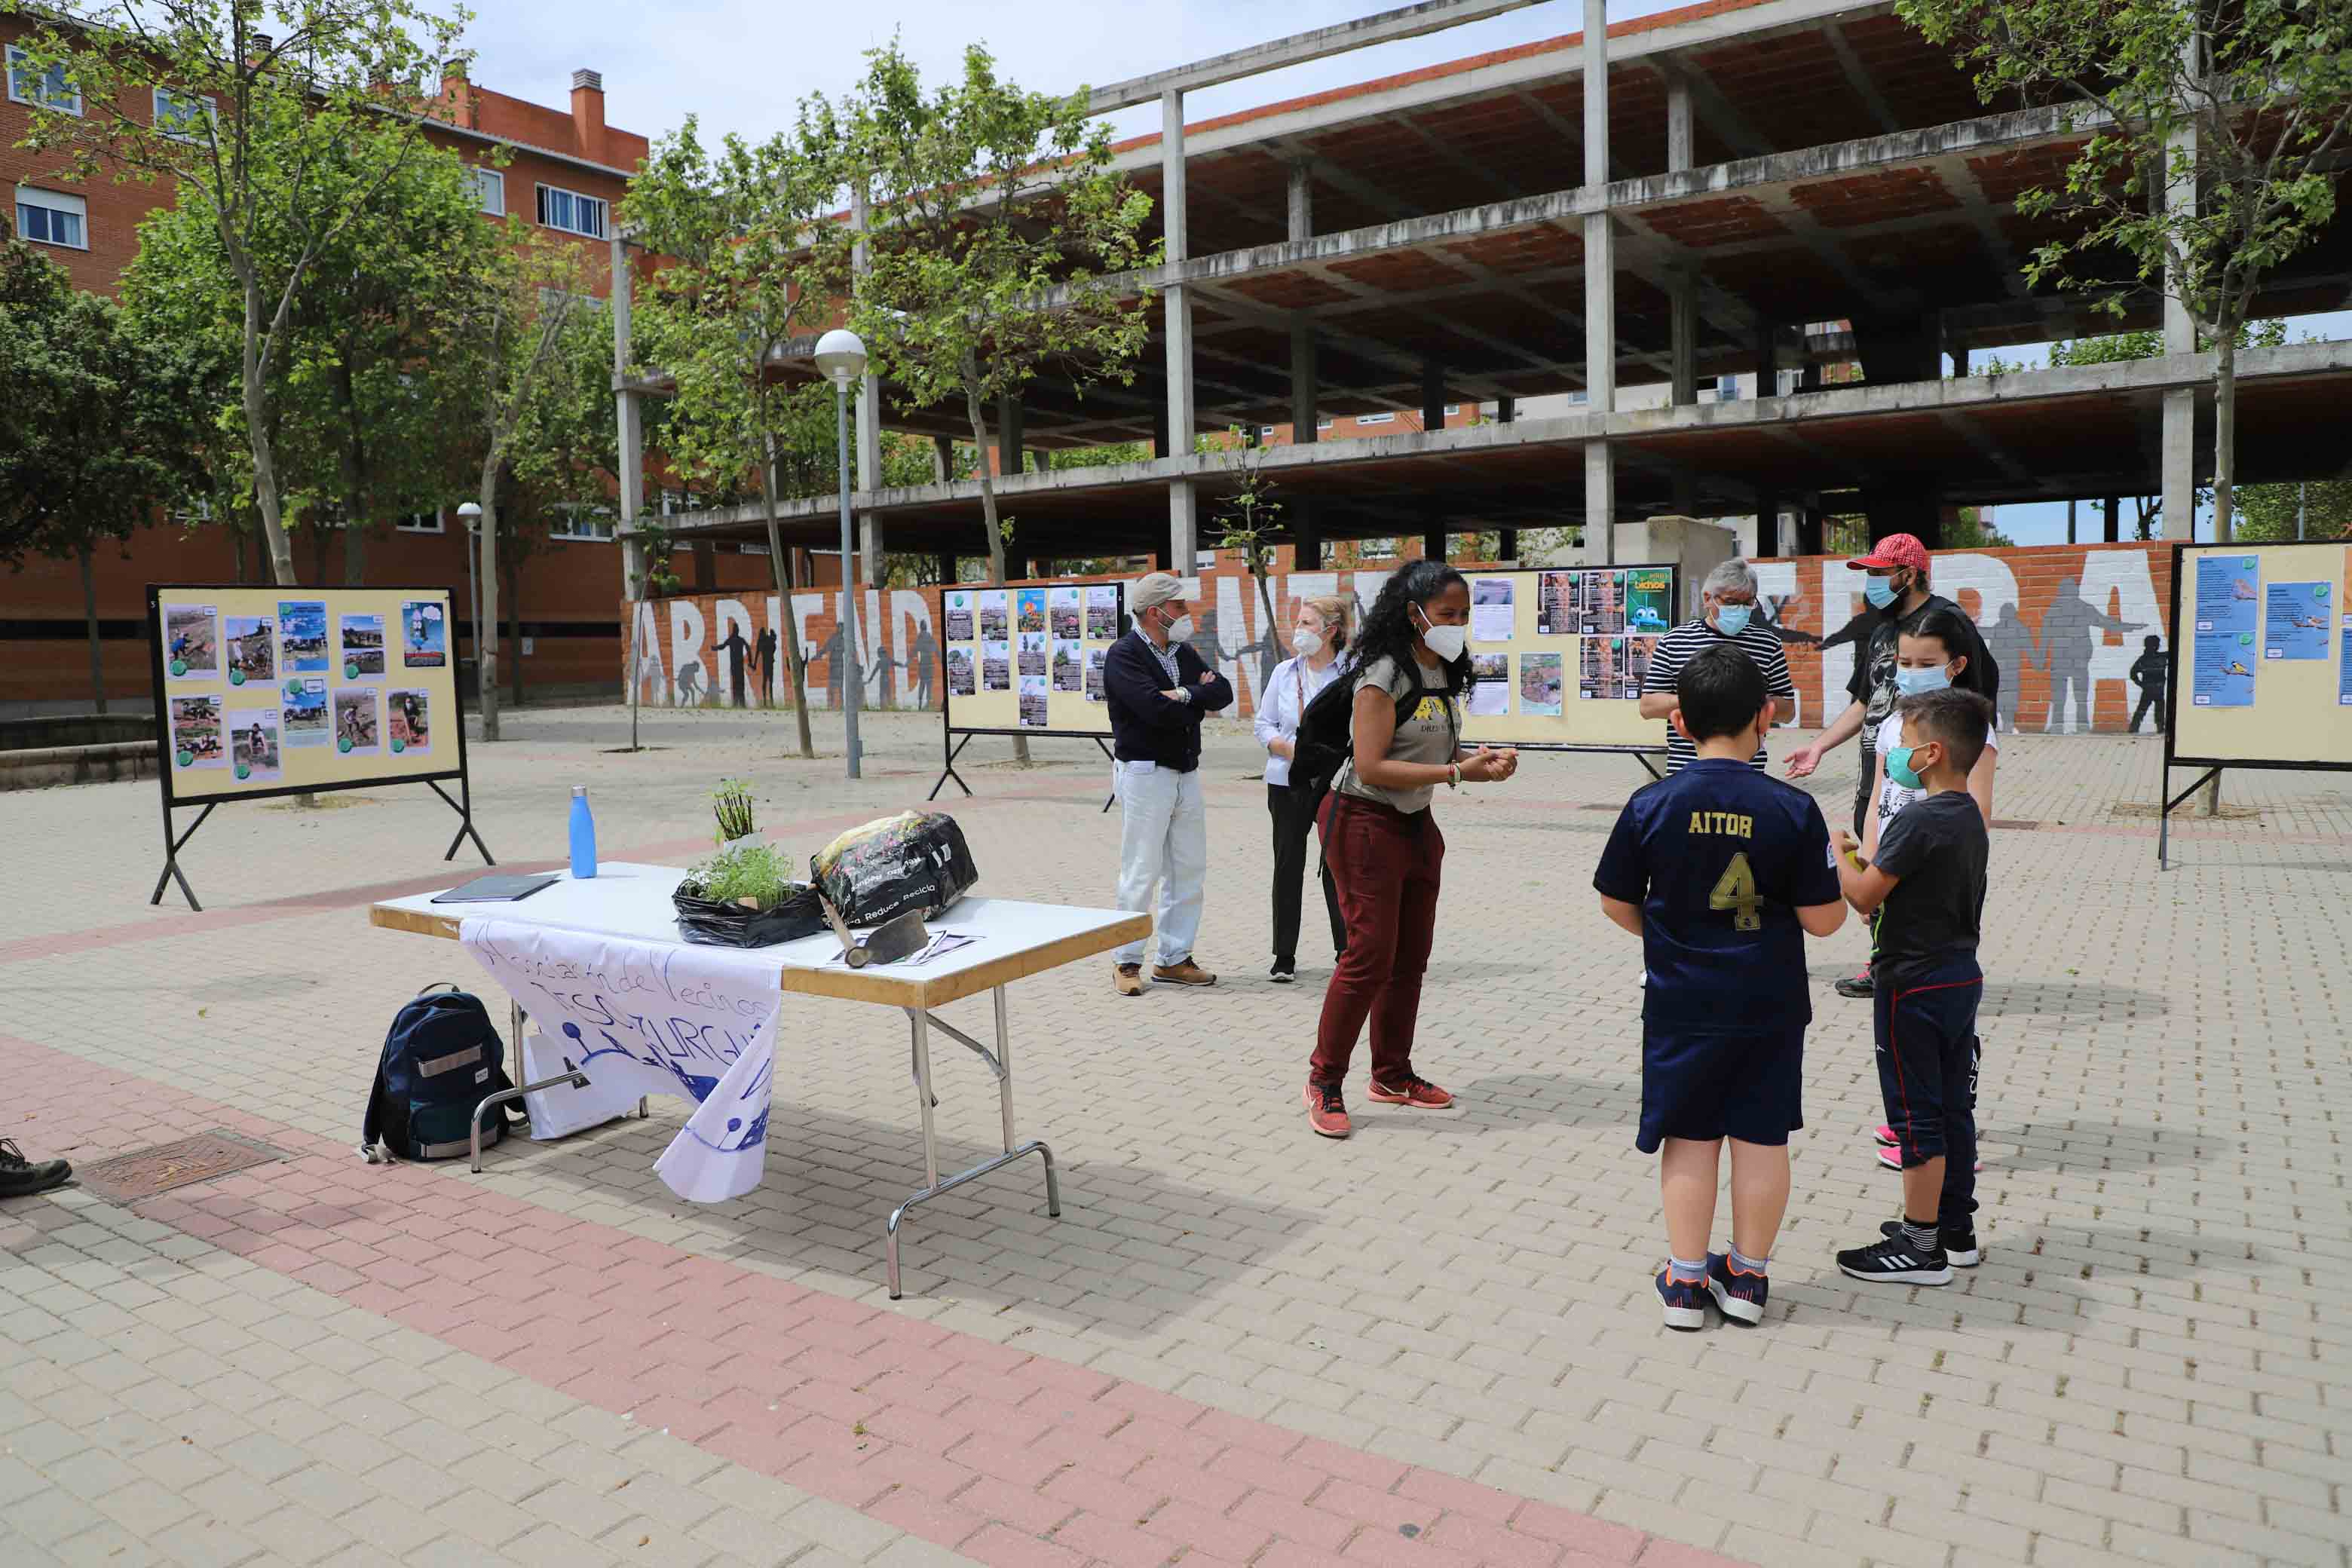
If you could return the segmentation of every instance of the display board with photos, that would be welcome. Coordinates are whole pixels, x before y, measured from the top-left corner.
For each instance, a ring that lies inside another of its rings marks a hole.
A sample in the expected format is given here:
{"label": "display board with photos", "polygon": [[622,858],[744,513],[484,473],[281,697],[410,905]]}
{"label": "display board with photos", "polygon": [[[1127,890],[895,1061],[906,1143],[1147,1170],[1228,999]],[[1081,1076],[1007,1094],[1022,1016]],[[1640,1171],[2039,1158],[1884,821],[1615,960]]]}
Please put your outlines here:
{"label": "display board with photos", "polygon": [[1108,735],[1111,727],[1104,687],[1104,659],[1125,628],[1124,584],[1116,582],[1046,584],[1013,586],[963,585],[943,589],[940,640],[946,677],[945,723],[950,732],[1013,732]]}
{"label": "display board with photos", "polygon": [[148,608],[159,712],[160,769],[166,805],[459,776],[465,764],[449,592],[445,589],[319,589],[244,585],[152,585]]}
{"label": "display board with photos", "polygon": [[2175,548],[2167,765],[2352,770],[2352,544],[2331,541],[2256,544],[2182,544]]}
{"label": "display board with photos", "polygon": [[1469,744],[1664,749],[1663,725],[1639,717],[1638,701],[1656,639],[1671,627],[1677,600],[1676,569],[1672,563],[1625,566],[1465,569],[1472,594],[1468,649],[1479,679],[1466,704],[1464,735]]}

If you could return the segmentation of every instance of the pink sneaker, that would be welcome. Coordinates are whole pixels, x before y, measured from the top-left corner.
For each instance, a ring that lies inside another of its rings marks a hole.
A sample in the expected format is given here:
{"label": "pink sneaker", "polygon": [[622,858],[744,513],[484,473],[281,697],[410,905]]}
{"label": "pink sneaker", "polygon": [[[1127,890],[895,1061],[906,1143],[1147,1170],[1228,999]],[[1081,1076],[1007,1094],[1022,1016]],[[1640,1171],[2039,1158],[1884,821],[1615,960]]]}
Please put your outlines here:
{"label": "pink sneaker", "polygon": [[1879,1146],[1885,1148],[1893,1148],[1897,1146],[1899,1141],[1894,1133],[1889,1124],[1881,1124],[1874,1130],[1873,1136]]}

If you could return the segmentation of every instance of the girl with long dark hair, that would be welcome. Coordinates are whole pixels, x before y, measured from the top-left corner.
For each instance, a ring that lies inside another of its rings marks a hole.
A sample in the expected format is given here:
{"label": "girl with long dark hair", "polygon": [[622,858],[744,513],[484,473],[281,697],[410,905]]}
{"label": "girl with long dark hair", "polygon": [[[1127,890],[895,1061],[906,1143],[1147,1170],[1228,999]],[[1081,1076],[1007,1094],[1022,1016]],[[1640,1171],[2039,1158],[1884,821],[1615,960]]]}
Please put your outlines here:
{"label": "girl with long dark hair", "polygon": [[1438,561],[1413,562],[1388,579],[1356,639],[1351,750],[1323,806],[1324,846],[1345,919],[1348,944],[1328,984],[1304,1098],[1312,1130],[1325,1137],[1344,1138],[1352,1131],[1341,1089],[1359,1035],[1370,1025],[1372,1068],[1370,1093],[1375,1100],[1417,1109],[1444,1109],[1454,1097],[1415,1072],[1412,1058],[1419,997],[1433,941],[1444,842],[1429,808],[1436,788],[1507,780],[1516,771],[1517,752],[1464,748],[1459,738],[1463,701],[1475,679],[1466,647],[1470,596],[1465,576]]}

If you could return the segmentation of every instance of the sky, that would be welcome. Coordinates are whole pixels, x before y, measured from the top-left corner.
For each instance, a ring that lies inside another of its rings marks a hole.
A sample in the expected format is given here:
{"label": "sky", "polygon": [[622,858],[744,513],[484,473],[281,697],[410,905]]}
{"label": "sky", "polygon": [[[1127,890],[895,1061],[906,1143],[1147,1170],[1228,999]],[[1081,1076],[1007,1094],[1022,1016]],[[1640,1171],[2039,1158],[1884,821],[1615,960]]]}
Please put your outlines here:
{"label": "sky", "polygon": [[[656,138],[697,114],[708,140],[729,130],[757,140],[792,125],[799,101],[812,92],[838,98],[856,83],[865,50],[887,43],[895,31],[929,81],[957,70],[964,46],[981,41],[996,55],[1001,75],[1034,90],[1065,90],[1120,80],[1391,8],[1396,0],[1293,0],[1279,7],[1234,0],[1033,0],[1014,7],[961,0],[679,0],[658,8],[608,0],[507,0],[481,6],[466,41],[478,54],[474,79],[496,89],[552,106],[567,103],[572,72],[583,66],[604,73],[609,123]],[[1191,121],[1581,30],[1581,0],[1546,0],[1496,18],[1288,68],[1187,95]],[[2064,541],[2063,502],[2000,508],[1994,524],[2022,544]],[[2352,312],[2298,320],[2293,336],[2352,337]],[[1682,0],[1612,0],[1607,12],[1612,23],[1671,9]],[[1158,130],[1159,110],[1148,105],[1112,118],[1121,136]],[[2003,358],[2045,364],[2046,350],[2008,350]]]}

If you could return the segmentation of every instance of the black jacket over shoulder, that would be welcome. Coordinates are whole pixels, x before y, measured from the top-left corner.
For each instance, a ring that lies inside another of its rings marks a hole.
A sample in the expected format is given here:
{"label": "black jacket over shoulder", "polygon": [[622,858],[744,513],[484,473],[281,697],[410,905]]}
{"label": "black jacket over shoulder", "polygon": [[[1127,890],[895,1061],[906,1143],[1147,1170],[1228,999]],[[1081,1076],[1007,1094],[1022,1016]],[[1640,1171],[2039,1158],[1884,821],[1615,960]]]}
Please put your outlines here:
{"label": "black jacket over shoulder", "polygon": [[1201,753],[1200,727],[1204,715],[1230,707],[1235,699],[1231,683],[1221,674],[1203,684],[1202,676],[1212,673],[1190,644],[1176,644],[1175,651],[1181,687],[1192,698],[1183,703],[1162,695],[1168,689],[1166,671],[1141,631],[1131,631],[1114,644],[1104,659],[1105,687],[1113,731],[1115,756],[1121,762],[1150,762],[1182,773],[1196,770]]}

